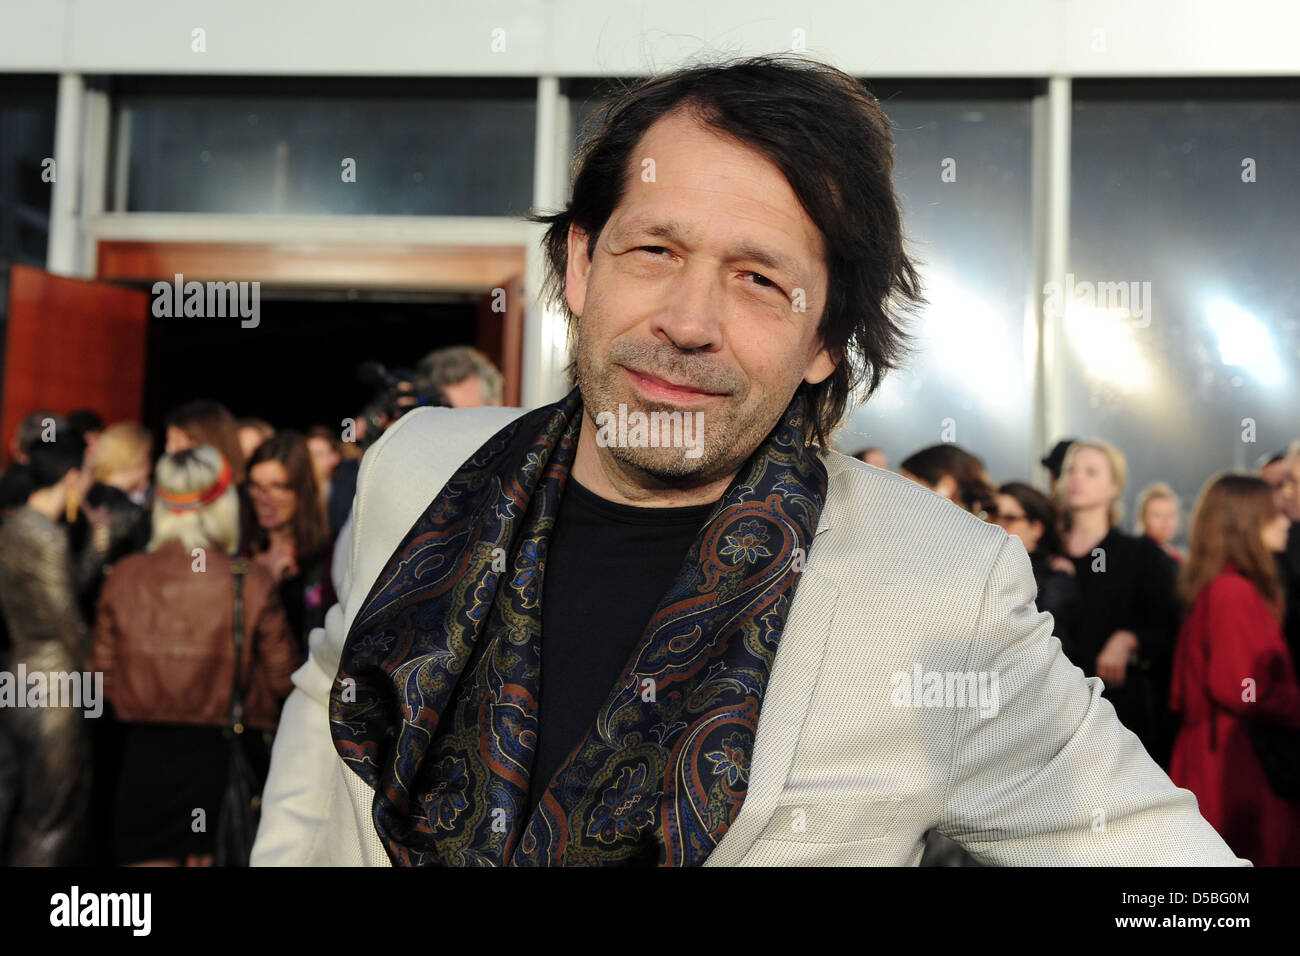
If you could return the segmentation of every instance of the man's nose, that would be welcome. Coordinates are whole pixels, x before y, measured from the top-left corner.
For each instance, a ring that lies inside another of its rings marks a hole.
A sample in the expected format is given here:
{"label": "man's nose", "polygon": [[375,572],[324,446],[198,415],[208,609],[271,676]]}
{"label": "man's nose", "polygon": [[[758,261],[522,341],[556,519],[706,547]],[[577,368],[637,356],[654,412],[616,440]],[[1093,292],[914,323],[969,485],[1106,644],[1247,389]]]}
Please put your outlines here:
{"label": "man's nose", "polygon": [[714,266],[699,261],[688,263],[673,286],[655,317],[653,332],[683,350],[713,350],[720,346],[722,333],[722,316],[725,305],[724,279]]}

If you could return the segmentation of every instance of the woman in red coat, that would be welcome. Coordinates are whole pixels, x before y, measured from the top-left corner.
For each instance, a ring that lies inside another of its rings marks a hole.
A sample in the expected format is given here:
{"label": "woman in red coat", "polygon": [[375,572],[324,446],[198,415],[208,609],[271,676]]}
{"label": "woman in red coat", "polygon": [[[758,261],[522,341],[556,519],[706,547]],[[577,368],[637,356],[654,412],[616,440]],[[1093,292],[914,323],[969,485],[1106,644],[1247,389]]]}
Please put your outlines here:
{"label": "woman in red coat", "polygon": [[1261,865],[1300,865],[1300,803],[1284,800],[1272,791],[1254,751],[1245,723],[1248,719],[1300,728],[1300,690],[1281,628],[1282,594],[1272,552],[1285,550],[1289,522],[1275,500],[1273,489],[1258,477],[1230,474],[1213,478],[1202,493],[1192,524],[1189,553],[1180,577],[1180,592],[1191,608],[1178,637],[1172,679],[1171,708],[1182,714],[1182,725],[1173,749],[1170,771],[1172,781],[1197,795],[1200,811],[1238,855]]}

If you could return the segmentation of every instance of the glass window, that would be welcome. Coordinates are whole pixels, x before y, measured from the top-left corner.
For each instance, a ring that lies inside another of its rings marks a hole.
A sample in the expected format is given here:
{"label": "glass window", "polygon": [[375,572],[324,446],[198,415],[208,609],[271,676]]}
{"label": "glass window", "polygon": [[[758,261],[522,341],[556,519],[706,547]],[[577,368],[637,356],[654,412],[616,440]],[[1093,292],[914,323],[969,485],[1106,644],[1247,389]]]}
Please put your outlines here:
{"label": "glass window", "polygon": [[425,93],[362,82],[325,81],[304,92],[299,81],[264,81],[255,92],[233,82],[204,89],[132,91],[119,96],[118,135],[127,138],[129,153],[125,195],[116,197],[116,208],[135,211],[281,214],[524,216],[531,206],[536,112],[536,81],[481,81],[427,85]]}
{"label": "glass window", "polygon": [[17,263],[44,269],[47,259],[51,199],[54,183],[47,181],[45,159],[53,157],[57,85],[55,78],[43,76],[0,77],[0,354],[4,345],[3,323],[7,315],[9,267]]}
{"label": "glass window", "polygon": [[1066,354],[1065,411],[1069,437],[1099,436],[1124,450],[1129,463],[1125,526],[1132,528],[1132,508],[1139,491],[1154,480],[1168,481],[1189,508],[1205,481],[1220,470],[1254,470],[1258,457],[1281,449],[1300,434],[1297,409],[1300,350],[1300,193],[1294,183],[1300,149],[1300,103],[1294,93],[1216,80],[1212,87],[1076,84],[1072,137],[1070,273],[1062,284]]}
{"label": "glass window", "polygon": [[928,95],[890,97],[887,85],[870,83],[892,124],[895,138],[895,186],[900,198],[909,251],[918,266],[929,305],[913,321],[914,351],[906,366],[887,375],[875,397],[852,413],[836,436],[837,447],[851,455],[871,445],[884,449],[891,469],[915,450],[950,440],[981,458],[994,481],[1031,480],[1032,394],[1032,317],[1031,110],[1028,87],[986,97],[973,90],[969,99],[951,87]]}
{"label": "glass window", "polygon": [[11,78],[0,78],[0,256],[6,264],[15,262],[45,267],[49,228],[49,214],[53,185],[45,175],[45,159],[53,157],[55,116],[57,92],[53,77]]}
{"label": "glass window", "polygon": [[[569,128],[571,136],[571,155],[576,155],[578,148],[591,131],[587,126],[593,115],[611,100],[623,81],[607,78],[603,79],[576,79],[565,81],[564,92],[569,98]],[[566,181],[566,199],[571,197],[572,178],[571,174]]]}

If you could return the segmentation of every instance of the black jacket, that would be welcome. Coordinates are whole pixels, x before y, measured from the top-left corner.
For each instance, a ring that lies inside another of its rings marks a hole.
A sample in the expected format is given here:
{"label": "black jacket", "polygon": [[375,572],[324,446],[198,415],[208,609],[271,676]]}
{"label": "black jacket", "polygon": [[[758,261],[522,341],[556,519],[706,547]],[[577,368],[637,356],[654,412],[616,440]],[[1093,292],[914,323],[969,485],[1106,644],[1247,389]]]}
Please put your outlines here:
{"label": "black jacket", "polygon": [[1030,554],[1030,561],[1037,588],[1036,606],[1040,612],[1050,613],[1054,619],[1053,634],[1066,646],[1070,640],[1073,622],[1078,609],[1079,597],[1079,588],[1073,574],[1050,567],[1050,556],[1041,548]]}
{"label": "black jacket", "polygon": [[1176,591],[1176,563],[1147,537],[1137,538],[1113,528],[1090,554],[1072,559],[1081,598],[1070,626],[1070,640],[1064,649],[1068,657],[1089,676],[1096,676],[1096,658],[1115,630],[1131,630],[1140,641],[1128,666],[1124,685],[1106,687],[1105,696],[1112,702],[1121,721],[1138,736],[1154,760],[1166,767],[1175,729],[1168,705],[1172,653],[1180,622]]}

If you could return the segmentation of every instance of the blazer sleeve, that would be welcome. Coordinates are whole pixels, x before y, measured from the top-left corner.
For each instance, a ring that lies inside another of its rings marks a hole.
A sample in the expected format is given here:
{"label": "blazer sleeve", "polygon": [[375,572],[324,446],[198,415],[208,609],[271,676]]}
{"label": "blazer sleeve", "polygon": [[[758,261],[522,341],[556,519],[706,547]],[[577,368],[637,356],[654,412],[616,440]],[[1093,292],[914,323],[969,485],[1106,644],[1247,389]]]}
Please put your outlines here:
{"label": "blazer sleeve", "polygon": [[1120,723],[1110,702],[1101,697],[1102,684],[1069,662],[1051,631],[1051,617],[1035,610],[1033,580],[1027,557],[1016,539],[1004,540],[985,583],[967,666],[987,673],[989,686],[995,686],[995,708],[956,708],[953,747],[940,830],[982,862],[994,865],[1244,865],[1200,814],[1193,793],[1177,788],[1146,752],[1137,738]]}
{"label": "blazer sleeve", "polygon": [[[333,780],[338,759],[329,726],[328,710],[330,694],[346,635],[343,610],[349,594],[346,588],[339,591],[339,602],[327,611],[324,628],[314,628],[310,634],[308,660],[292,674],[293,689],[285,702],[272,748],[271,767],[263,790],[262,813],[249,863],[254,866],[309,866],[330,864],[330,828],[338,817],[336,804],[339,794]],[[350,519],[341,531],[336,546],[350,550],[354,530]]]}
{"label": "blazer sleeve", "polygon": [[[330,696],[350,624],[382,566],[414,518],[392,505],[384,485],[411,480],[404,472],[400,452],[391,466],[383,454],[418,415],[434,413],[428,408],[404,414],[365,454],[360,466],[351,515],[340,530],[335,546],[341,557],[330,566],[339,601],[328,609],[323,626],[310,631],[308,660],[292,674],[293,689],[284,704],[272,751],[271,766],[263,792],[262,814],[250,861],[251,865],[384,865],[390,863],[373,829],[370,813],[374,793],[337,756],[329,722]],[[417,495],[417,509],[428,500]]]}
{"label": "blazer sleeve", "polygon": [[1218,706],[1239,716],[1300,727],[1300,688],[1297,684],[1289,651],[1283,639],[1280,625],[1269,612],[1267,604],[1247,579],[1235,574],[1221,574],[1211,584],[1207,602],[1209,645],[1206,671],[1209,694]]}
{"label": "blazer sleeve", "polygon": [[329,570],[338,600],[325,614],[324,626],[312,629],[308,637],[308,658],[291,676],[293,688],[284,704],[272,749],[271,765],[263,792],[262,813],[250,860],[251,866],[294,866],[359,865],[365,862],[358,849],[367,844],[358,826],[343,776],[350,773],[337,756],[329,723],[330,696],[348,630],[347,609],[354,596],[352,586],[358,561],[361,500],[366,485],[365,480],[386,440],[398,429],[396,424],[366,454],[359,473],[352,511],[338,533]]}

